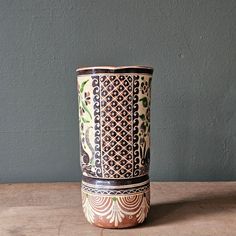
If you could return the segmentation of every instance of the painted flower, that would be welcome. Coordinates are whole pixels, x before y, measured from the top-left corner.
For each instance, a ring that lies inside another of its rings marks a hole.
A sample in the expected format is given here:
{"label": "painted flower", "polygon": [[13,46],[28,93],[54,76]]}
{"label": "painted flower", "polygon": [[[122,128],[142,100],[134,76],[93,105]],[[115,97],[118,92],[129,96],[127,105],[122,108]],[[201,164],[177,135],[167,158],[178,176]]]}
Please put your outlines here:
{"label": "painted flower", "polygon": [[83,115],[85,112],[84,108],[81,106],[80,105],[79,110],[80,116],[84,116]]}
{"label": "painted flower", "polygon": [[92,207],[90,203],[89,202],[89,196],[88,194],[84,194],[83,197],[84,198],[86,198],[82,200],[84,200],[83,206],[83,210],[85,215],[87,219],[90,223],[94,223],[94,215],[95,215]]}
{"label": "painted flower", "polygon": [[81,131],[85,130],[84,129],[84,123],[81,122]]}
{"label": "painted flower", "polygon": [[112,205],[110,212],[111,213],[107,216],[107,220],[108,219],[110,223],[113,223],[114,221],[114,225],[117,227],[119,223],[121,223],[123,219],[125,216],[122,212],[120,207],[118,203],[118,201],[116,197],[115,197],[113,198],[112,199],[113,202]]}
{"label": "painted flower", "polygon": [[147,126],[146,128],[145,122],[142,122],[141,126],[140,127],[140,134],[139,132],[140,140],[139,138],[140,142],[140,144],[142,147],[145,143],[146,131]]}
{"label": "painted flower", "polygon": [[140,127],[141,134],[144,134],[146,131],[146,126],[144,122],[143,121]]}
{"label": "painted flower", "polygon": [[90,104],[91,97],[90,96],[90,92],[85,92],[84,95],[85,104],[87,105]]}
{"label": "painted flower", "polygon": [[149,86],[148,81],[145,81],[141,83],[141,90],[142,94],[143,94],[147,93],[148,89],[148,84]]}
{"label": "painted flower", "polygon": [[149,206],[150,207],[146,197],[145,193],[144,193],[142,201],[139,212],[138,212],[136,216],[137,218],[138,223],[142,223],[145,219],[147,216],[149,210]]}

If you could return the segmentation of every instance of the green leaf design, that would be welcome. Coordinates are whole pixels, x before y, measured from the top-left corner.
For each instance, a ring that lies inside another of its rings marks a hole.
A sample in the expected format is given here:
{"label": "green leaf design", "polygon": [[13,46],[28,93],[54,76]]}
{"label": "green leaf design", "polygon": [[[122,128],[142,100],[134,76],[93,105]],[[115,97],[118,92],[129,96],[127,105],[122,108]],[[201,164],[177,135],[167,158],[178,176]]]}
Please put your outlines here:
{"label": "green leaf design", "polygon": [[143,120],[145,120],[145,115],[143,114],[139,116],[141,117],[140,118]]}
{"label": "green leaf design", "polygon": [[141,101],[144,107],[147,107],[148,103],[147,97],[144,97],[139,100],[140,101]]}
{"label": "green leaf design", "polygon": [[94,158],[90,158],[92,159],[88,162],[90,163],[92,167],[95,167],[95,159]]}
{"label": "green leaf design", "polygon": [[82,106],[84,110],[88,113],[91,119],[92,119],[92,116],[89,110],[84,102],[85,101],[81,101]]}
{"label": "green leaf design", "polygon": [[84,91],[84,87],[89,80],[85,80],[87,81],[82,82],[80,89],[80,93],[82,93]]}
{"label": "green leaf design", "polygon": [[84,123],[88,123],[91,122],[83,117],[82,118],[82,122]]}

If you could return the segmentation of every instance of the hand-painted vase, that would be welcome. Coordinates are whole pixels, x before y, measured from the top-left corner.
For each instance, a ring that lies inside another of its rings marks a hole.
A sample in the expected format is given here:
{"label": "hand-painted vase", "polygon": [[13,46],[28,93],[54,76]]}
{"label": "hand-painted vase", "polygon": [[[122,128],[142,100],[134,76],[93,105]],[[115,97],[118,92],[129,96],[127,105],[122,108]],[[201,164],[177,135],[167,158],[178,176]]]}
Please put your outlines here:
{"label": "hand-painted vase", "polygon": [[133,226],[143,222],[147,216],[150,206],[150,183],[148,174],[149,170],[150,156],[150,94],[153,68],[144,66],[132,66],[114,67],[107,66],[103,67],[90,67],[77,69],[77,78],[79,105],[80,143],[80,162],[83,175],[82,184],[82,202],[84,214],[89,222],[100,227],[109,228],[124,228]]}

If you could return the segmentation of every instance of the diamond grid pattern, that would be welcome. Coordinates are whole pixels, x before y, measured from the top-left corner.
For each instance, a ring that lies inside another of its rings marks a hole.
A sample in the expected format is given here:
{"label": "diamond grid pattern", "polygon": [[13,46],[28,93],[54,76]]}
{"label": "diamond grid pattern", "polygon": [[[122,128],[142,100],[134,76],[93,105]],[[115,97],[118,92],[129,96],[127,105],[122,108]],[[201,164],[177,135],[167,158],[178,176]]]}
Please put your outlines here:
{"label": "diamond grid pattern", "polygon": [[101,115],[102,137],[102,158],[103,174],[105,178],[126,178],[132,176],[132,169],[133,165],[132,150],[133,152],[132,143],[132,127],[131,123],[132,115],[132,79],[129,77],[119,76],[119,78],[112,76],[108,76],[101,79]]}

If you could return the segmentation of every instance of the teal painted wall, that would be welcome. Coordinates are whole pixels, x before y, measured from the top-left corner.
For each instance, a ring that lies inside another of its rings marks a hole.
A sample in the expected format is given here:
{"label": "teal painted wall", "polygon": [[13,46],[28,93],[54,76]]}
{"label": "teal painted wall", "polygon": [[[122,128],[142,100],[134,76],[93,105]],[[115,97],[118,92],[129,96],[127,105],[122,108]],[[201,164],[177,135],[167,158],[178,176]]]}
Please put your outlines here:
{"label": "teal painted wall", "polygon": [[112,65],[131,65],[142,64],[151,65],[155,68],[152,93],[152,125],[151,180],[236,180],[236,111],[236,1],[213,1],[209,0],[197,1],[116,0],[91,1],[71,0],[30,1],[2,0],[0,6],[0,182],[65,181],[80,181],[78,133],[77,102],[75,70],[77,66]]}

